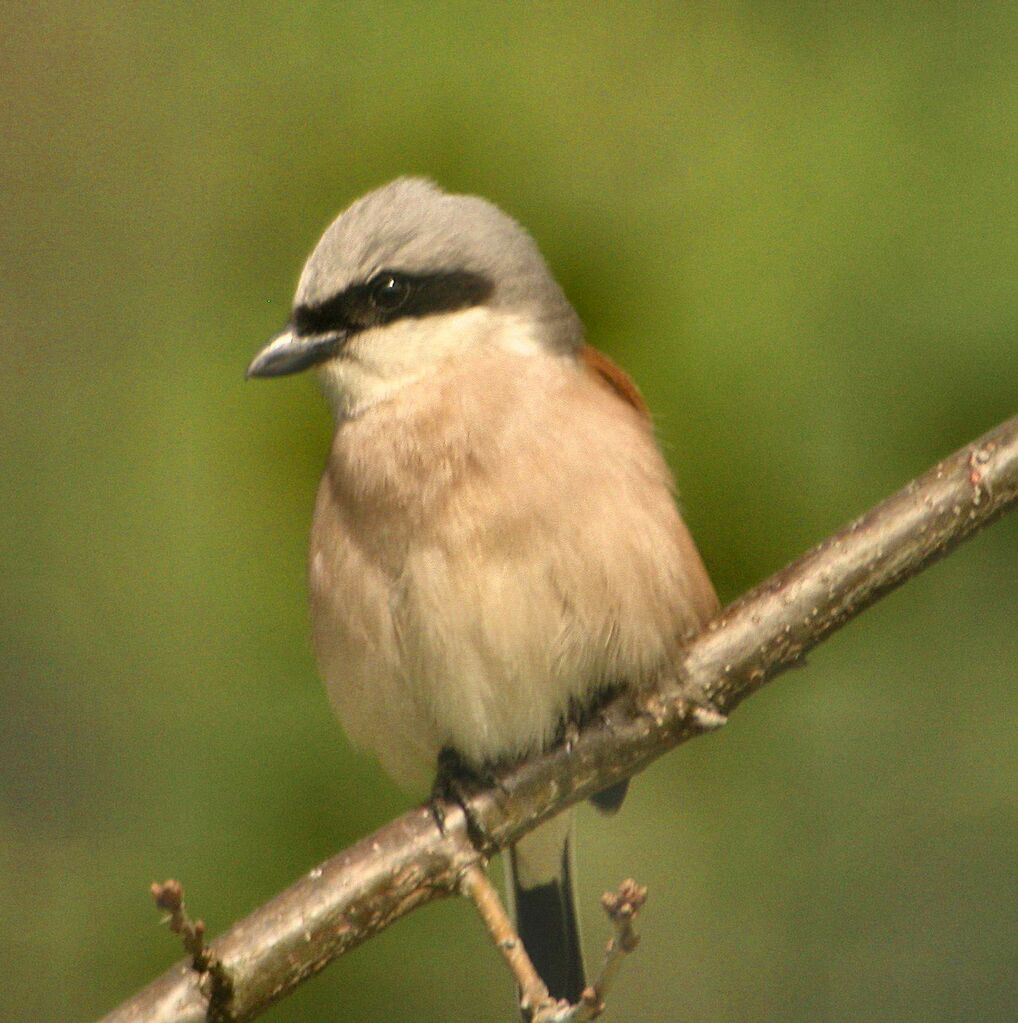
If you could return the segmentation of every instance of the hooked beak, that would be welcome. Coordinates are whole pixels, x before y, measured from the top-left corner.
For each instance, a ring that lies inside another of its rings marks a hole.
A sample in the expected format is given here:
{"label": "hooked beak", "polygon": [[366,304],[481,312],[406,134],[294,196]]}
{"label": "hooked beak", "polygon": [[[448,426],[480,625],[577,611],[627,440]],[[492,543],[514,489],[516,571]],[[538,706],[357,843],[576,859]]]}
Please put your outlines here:
{"label": "hooked beak", "polygon": [[291,327],[287,327],[272,338],[253,360],[246,371],[246,378],[259,377],[274,377],[295,373],[330,358],[339,350],[347,336],[347,331],[332,331],[328,333],[305,336],[298,336]]}

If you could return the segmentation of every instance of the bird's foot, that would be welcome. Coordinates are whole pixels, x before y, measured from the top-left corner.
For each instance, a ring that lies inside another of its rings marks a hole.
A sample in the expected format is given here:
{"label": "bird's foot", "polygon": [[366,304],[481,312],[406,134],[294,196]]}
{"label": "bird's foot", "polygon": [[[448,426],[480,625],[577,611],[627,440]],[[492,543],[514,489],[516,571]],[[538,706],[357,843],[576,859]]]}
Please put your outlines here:
{"label": "bird's foot", "polygon": [[479,789],[491,785],[495,779],[493,773],[485,768],[477,768],[465,761],[459,752],[449,747],[444,747],[438,755],[437,770],[429,801],[429,806],[439,828],[444,834],[445,828],[446,809],[451,804],[456,804],[463,808],[468,817],[467,802],[470,796]]}

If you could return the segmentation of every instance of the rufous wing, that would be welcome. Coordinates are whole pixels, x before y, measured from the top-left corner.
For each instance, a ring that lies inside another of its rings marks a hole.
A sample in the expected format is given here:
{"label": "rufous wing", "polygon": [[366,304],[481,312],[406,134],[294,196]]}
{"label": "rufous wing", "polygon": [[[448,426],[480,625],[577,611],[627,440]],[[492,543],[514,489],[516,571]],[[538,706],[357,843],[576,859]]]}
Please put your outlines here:
{"label": "rufous wing", "polygon": [[650,411],[637,386],[629,376],[603,353],[589,345],[584,345],[581,354],[581,359],[588,370],[606,386],[640,413],[645,419],[650,420]]}
{"label": "rufous wing", "polygon": [[[628,375],[605,355],[590,345],[584,345],[581,354],[582,361],[590,373],[649,422],[651,418],[649,409],[636,385]],[[702,626],[714,617],[720,606],[714,589],[695,544],[684,523],[680,521],[680,541],[683,552],[683,559],[697,616]]]}
{"label": "rufous wing", "polygon": [[[651,417],[649,409],[636,385],[628,375],[605,355],[589,345],[585,345],[581,353],[582,361],[590,373],[649,422]],[[684,561],[701,625],[705,625],[717,612],[719,605],[714,589],[698,551],[684,523],[680,520],[680,539],[684,554]],[[624,800],[630,779],[626,779],[592,796],[590,802],[602,813],[611,814],[618,810]]]}

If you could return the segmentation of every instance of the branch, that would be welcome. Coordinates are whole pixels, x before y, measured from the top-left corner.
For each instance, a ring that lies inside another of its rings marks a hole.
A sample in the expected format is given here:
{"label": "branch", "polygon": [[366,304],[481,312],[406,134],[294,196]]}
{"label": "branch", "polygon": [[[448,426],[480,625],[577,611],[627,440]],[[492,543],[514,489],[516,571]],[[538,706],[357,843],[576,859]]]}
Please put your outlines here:
{"label": "branch", "polygon": [[493,941],[503,956],[518,985],[520,993],[520,1008],[524,1019],[535,1023],[534,1011],[548,1003],[554,1005],[549,996],[548,989],[537,972],[505,909],[483,866],[479,864],[473,864],[464,871],[461,892],[473,902]]}
{"label": "branch", "polygon": [[625,956],[635,951],[640,939],[634,928],[635,919],[647,899],[647,888],[630,879],[625,880],[617,891],[604,893],[601,900],[602,906],[614,926],[615,933],[605,950],[605,961],[595,982],[584,989],[575,1004],[552,998],[543,980],[537,972],[498,894],[481,864],[475,862],[465,869],[461,878],[461,893],[471,900],[517,983],[521,1016],[530,1023],[589,1023],[604,1011],[606,997]]}
{"label": "branch", "polygon": [[553,1006],[535,1015],[531,1023],[590,1023],[604,1011],[605,999],[625,956],[636,950],[640,939],[634,928],[635,919],[646,900],[647,888],[627,878],[616,892],[606,892],[600,900],[614,927],[615,934],[606,947],[604,964],[594,984],[584,989],[578,1003],[560,1009]]}
{"label": "branch", "polygon": [[[442,832],[428,808],[416,808],[318,867],[214,941],[208,950],[233,983],[230,1003],[217,1009],[223,1019],[249,1020],[327,964],[424,903],[459,892],[465,872],[567,806],[633,774],[676,745],[717,726],[748,695],[801,660],[803,655],[858,613],[1018,503],[1018,415],[955,454],[724,610],[686,649],[676,675],[652,692],[618,697],[568,744],[499,771],[493,783],[447,808]],[[208,1004],[200,986],[201,975],[183,961],[107,1016],[104,1023],[198,1023],[207,1019]]]}
{"label": "branch", "polygon": [[192,969],[201,976],[202,989],[208,999],[209,1006],[207,1016],[211,1019],[220,1017],[220,1006],[228,1005],[232,995],[230,978],[221,963],[217,961],[205,945],[205,925],[203,920],[193,921],[187,913],[183,898],[183,890],[180,882],[170,879],[165,882],[151,884],[151,893],[158,907],[167,913],[165,920],[172,932],[180,936],[185,950],[190,956]]}

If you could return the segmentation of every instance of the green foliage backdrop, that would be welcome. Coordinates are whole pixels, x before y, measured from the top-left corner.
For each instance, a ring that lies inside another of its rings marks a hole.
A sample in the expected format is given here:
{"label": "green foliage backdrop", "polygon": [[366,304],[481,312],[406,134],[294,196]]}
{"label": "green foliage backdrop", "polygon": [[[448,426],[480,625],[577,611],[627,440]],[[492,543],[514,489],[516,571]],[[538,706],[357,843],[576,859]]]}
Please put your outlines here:
{"label": "green foliage backdrop", "polygon": [[[244,384],[252,352],[283,321],[301,261],[330,217],[362,190],[408,171],[493,198],[531,228],[599,345],[634,373],[654,410],[695,533],[726,601],[950,451],[1015,411],[1018,380],[1015,195],[1018,22],[1012,4],[186,4],[8,3],[2,36],[2,450],[0,790],[0,1018],[13,1021],[88,1020],[107,1010],[178,957],[145,893],[151,879],[181,877],[193,908],[218,932],[314,864],[405,808],[407,799],[341,737],[315,675],[306,633],[304,553],[313,493],[331,426],[311,380]],[[597,894],[630,873],[651,886],[644,945],[617,988],[613,1019],[652,1021],[1009,1021],[1018,997],[1014,865],[1018,858],[1018,523],[1007,520],[873,610],[816,653],[808,668],[751,700],[721,734],[692,743],[641,776],[622,814],[609,822],[581,812],[579,866],[588,950],[601,947]],[[468,906],[449,903],[413,915],[269,1012],[272,1020],[513,1020],[510,985]]]}

